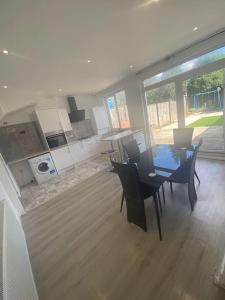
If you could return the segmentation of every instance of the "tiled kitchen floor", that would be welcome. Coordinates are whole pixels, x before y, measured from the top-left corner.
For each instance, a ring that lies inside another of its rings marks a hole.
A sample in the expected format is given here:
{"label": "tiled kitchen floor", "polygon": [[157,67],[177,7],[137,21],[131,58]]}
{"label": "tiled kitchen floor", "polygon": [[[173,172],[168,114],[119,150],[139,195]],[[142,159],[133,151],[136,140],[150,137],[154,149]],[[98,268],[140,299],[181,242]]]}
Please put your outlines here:
{"label": "tiled kitchen floor", "polygon": [[86,179],[100,171],[106,168],[111,167],[107,158],[103,156],[100,156],[86,161],[77,167],[67,171],[60,175],[55,177],[43,184],[39,185],[36,183],[32,183],[27,185],[21,189],[21,202],[26,212],[27,212],[37,207],[51,199],[81,182],[81,181]]}

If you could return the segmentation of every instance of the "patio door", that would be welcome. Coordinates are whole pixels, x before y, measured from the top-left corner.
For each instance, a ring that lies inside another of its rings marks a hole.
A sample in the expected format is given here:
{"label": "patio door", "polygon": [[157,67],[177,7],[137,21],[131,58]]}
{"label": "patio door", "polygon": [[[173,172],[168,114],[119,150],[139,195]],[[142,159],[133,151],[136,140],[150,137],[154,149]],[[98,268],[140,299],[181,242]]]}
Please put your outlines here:
{"label": "patio door", "polygon": [[194,128],[193,138],[195,142],[201,138],[204,140],[200,150],[204,152],[225,152],[224,141],[224,69],[220,69],[215,71],[192,77],[183,82],[184,100],[185,126],[190,128]]}
{"label": "patio door", "polygon": [[149,126],[151,137],[151,141],[154,144],[173,144],[173,128],[177,128],[177,109],[175,91],[175,82],[164,84],[156,88],[147,90],[145,92],[145,96],[147,111],[148,126]]}

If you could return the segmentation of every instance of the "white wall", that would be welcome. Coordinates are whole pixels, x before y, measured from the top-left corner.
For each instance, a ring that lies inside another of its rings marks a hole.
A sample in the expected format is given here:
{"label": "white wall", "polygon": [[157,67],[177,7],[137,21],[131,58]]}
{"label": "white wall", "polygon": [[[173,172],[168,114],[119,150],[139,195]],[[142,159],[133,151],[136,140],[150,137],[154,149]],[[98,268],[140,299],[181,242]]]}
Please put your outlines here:
{"label": "white wall", "polygon": [[20,220],[20,211],[17,204],[19,200],[15,191],[13,192],[8,175],[0,168],[0,197],[4,206],[3,223],[3,238],[1,242],[0,240],[2,253],[2,265],[3,270],[0,270],[3,274],[3,300],[15,300],[19,299],[24,300],[38,300],[37,292],[30,263],[24,232]]}
{"label": "white wall", "polygon": [[38,300],[38,296],[35,283],[34,282],[33,275],[30,263],[24,232],[20,222],[17,219],[12,210],[10,205],[6,201],[4,204],[4,212],[3,245],[2,249],[3,251],[3,299],[6,300],[18,300],[16,299]]}
{"label": "white wall", "polygon": [[2,185],[1,191],[2,189],[4,194],[8,202],[10,202],[15,211],[15,214],[19,220],[20,216],[24,213],[24,210],[20,201],[19,198],[12,181],[10,177],[4,162],[1,155],[0,164],[0,182]]}

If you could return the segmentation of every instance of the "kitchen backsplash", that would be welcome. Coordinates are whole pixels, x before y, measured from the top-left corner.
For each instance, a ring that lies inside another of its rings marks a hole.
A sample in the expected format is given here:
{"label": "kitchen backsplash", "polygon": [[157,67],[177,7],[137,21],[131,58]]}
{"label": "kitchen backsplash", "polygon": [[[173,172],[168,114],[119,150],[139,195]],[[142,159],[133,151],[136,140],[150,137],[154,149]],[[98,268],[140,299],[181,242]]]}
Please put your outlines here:
{"label": "kitchen backsplash", "polygon": [[44,146],[39,135],[38,131],[34,122],[30,122],[2,127],[0,127],[0,151],[4,157],[7,162],[13,161],[14,160],[23,158],[30,155],[35,154],[39,152],[44,150]]}
{"label": "kitchen backsplash", "polygon": [[72,127],[75,135],[77,138],[81,138],[93,136],[94,135],[94,131],[92,126],[91,121],[90,119],[88,119],[78,122],[72,123]]}

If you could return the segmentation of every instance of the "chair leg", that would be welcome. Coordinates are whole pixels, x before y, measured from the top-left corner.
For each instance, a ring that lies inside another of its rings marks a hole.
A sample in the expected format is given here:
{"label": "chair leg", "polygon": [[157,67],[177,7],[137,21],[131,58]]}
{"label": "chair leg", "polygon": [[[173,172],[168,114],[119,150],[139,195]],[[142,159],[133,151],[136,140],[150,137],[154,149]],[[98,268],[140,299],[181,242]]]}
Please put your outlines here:
{"label": "chair leg", "polygon": [[171,193],[173,193],[173,189],[172,182],[170,182],[170,187]]}
{"label": "chair leg", "polygon": [[159,209],[158,205],[157,196],[155,193],[153,196],[153,198],[155,206],[156,215],[158,228],[159,233],[159,237],[161,241],[162,239],[161,227],[160,218]]}
{"label": "chair leg", "polygon": [[200,180],[198,176],[196,171],[195,170],[194,174],[197,179],[200,185]]}
{"label": "chair leg", "polygon": [[191,208],[191,212],[192,211],[194,210],[193,197],[193,189],[190,182],[188,184],[188,195]]}
{"label": "chair leg", "polygon": [[122,196],[121,203],[120,212],[122,212],[123,205],[125,196],[124,197],[124,193],[123,191]]}
{"label": "chair leg", "polygon": [[159,191],[157,191],[158,200],[161,216],[162,214],[162,208],[161,199]]}
{"label": "chair leg", "polygon": [[165,199],[164,185],[162,183],[162,190],[163,198],[164,206],[166,204]]}

